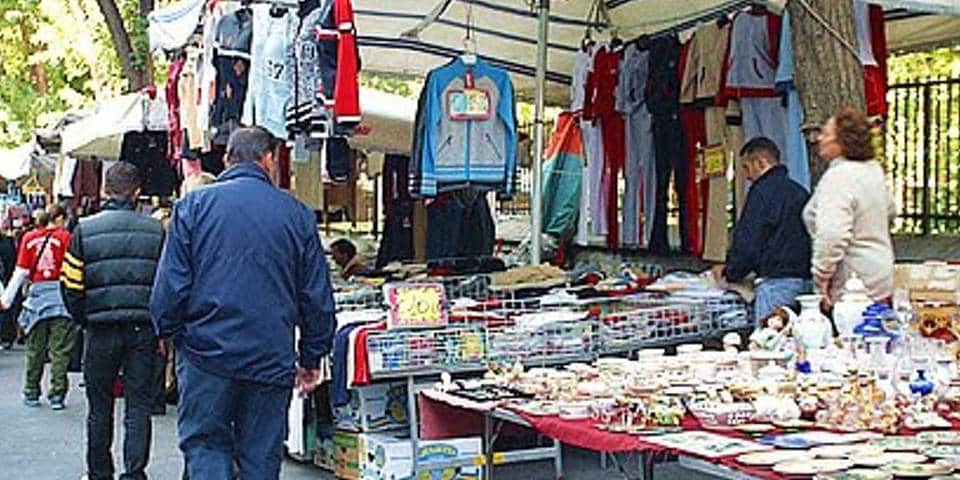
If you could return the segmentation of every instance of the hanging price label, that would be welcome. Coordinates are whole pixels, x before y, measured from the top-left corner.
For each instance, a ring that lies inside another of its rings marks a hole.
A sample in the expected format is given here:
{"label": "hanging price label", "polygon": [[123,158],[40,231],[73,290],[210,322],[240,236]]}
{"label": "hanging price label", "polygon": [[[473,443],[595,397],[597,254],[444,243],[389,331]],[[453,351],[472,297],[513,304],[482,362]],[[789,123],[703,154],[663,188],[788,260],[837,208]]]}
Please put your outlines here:
{"label": "hanging price label", "polygon": [[726,149],[724,144],[708,147],[703,150],[703,178],[711,178],[725,176],[727,171],[726,154]]}
{"label": "hanging price label", "polygon": [[439,284],[389,284],[384,286],[384,294],[390,309],[390,314],[388,318],[388,328],[420,328],[445,326],[448,321],[447,313],[444,307],[446,301],[443,287]]}

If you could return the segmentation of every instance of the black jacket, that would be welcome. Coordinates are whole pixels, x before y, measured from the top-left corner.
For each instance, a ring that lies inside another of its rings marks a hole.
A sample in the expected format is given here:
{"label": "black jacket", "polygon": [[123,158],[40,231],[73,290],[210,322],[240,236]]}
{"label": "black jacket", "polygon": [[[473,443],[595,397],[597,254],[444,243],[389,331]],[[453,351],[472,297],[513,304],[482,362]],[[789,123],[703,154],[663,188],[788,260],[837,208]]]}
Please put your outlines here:
{"label": "black jacket", "polygon": [[164,239],[163,228],[158,220],[133,212],[133,203],[110,200],[102,212],[81,220],[73,233],[69,249],[65,256],[61,276],[62,291],[71,315],[83,325],[124,323],[151,325],[149,303],[155,274]]}
{"label": "black jacket", "polygon": [[807,279],[811,277],[811,241],[802,219],[802,212],[810,195],[798,184],[788,178],[786,166],[777,165],[762,176],[750,187],[743,213],[734,228],[732,245],[727,256],[726,279],[732,282],[741,281],[753,271],[761,278],[798,278]]}

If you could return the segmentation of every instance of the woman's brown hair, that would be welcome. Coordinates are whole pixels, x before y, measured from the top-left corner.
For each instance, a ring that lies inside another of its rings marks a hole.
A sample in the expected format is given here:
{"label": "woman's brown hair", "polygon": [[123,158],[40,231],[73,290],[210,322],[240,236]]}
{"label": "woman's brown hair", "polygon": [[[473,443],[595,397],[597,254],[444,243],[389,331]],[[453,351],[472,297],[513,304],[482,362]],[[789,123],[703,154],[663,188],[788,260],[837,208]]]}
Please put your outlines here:
{"label": "woman's brown hair", "polygon": [[874,159],[874,149],[872,140],[871,127],[868,117],[862,112],[846,107],[835,115],[836,133],[837,139],[843,149],[844,155],[848,160],[865,161]]}

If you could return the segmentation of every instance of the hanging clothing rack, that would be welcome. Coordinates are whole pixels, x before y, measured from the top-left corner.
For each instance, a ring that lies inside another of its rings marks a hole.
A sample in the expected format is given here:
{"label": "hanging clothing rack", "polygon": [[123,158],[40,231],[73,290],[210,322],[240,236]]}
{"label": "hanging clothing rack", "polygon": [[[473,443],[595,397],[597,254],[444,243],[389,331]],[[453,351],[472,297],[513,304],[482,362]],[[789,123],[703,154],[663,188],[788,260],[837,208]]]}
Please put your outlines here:
{"label": "hanging clothing rack", "polygon": [[641,35],[629,43],[636,43],[644,39],[646,39],[675,34],[689,29],[694,28],[703,23],[715,20],[720,15],[728,15],[732,13],[754,5],[765,6],[766,2],[759,2],[755,0],[736,0],[705,12],[696,15],[687,20],[658,31]]}

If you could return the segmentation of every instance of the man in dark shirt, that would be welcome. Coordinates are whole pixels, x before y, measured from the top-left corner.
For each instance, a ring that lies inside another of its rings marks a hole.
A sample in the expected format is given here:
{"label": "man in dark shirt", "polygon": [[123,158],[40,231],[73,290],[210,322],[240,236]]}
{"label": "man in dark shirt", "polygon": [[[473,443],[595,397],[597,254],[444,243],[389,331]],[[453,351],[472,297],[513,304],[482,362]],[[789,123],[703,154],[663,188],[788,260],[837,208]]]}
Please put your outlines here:
{"label": "man in dark shirt", "polygon": [[775,143],[767,137],[758,137],[751,140],[742,148],[740,166],[753,184],[748,194],[744,209],[734,229],[732,243],[725,268],[721,265],[715,268],[715,275],[724,277],[728,282],[741,282],[751,273],[755,273],[755,319],[760,320],[771,314],[778,306],[793,305],[796,296],[811,291],[810,272],[811,242],[802,219],[802,211],[810,196],[800,185],[788,178],[786,167],[780,164],[780,153]]}

